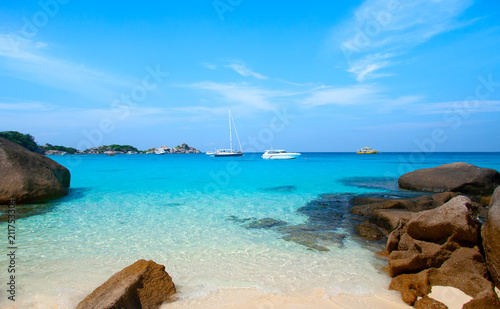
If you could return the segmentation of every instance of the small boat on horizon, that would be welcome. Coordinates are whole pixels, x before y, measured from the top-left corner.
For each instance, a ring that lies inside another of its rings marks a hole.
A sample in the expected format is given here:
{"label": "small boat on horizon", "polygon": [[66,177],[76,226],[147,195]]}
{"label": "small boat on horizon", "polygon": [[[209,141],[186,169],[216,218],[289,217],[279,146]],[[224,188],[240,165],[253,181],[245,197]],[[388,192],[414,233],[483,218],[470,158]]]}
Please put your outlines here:
{"label": "small boat on horizon", "polygon": [[378,151],[373,149],[369,147],[364,147],[360,149],[357,152],[357,154],[375,154],[379,153]]}
{"label": "small boat on horizon", "polygon": [[160,149],[156,149],[154,153],[157,155],[163,155],[167,153],[163,148],[158,148]]}
{"label": "small boat on horizon", "polygon": [[266,159],[295,159],[302,155],[299,153],[289,153],[284,150],[276,150],[272,149],[270,150],[266,150],[266,151],[261,157],[261,158]]}
{"label": "small boat on horizon", "polygon": [[[228,149],[218,149],[214,152],[207,152],[207,155],[209,155],[213,157],[240,157],[243,155],[243,151],[241,145],[233,118],[232,118],[230,109],[228,107],[229,121],[229,134],[230,148]],[[239,147],[239,151],[233,149],[232,136],[232,127],[234,127],[234,128],[238,142]]]}

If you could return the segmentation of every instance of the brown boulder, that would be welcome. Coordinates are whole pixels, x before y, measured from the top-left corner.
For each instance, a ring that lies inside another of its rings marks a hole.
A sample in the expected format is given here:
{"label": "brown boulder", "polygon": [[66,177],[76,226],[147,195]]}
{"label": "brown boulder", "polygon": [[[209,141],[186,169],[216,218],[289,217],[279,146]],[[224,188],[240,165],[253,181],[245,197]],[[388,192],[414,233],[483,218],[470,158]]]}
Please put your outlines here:
{"label": "brown boulder", "polygon": [[438,193],[431,195],[431,199],[433,200],[433,204],[437,207],[442,205],[449,201],[451,199],[459,195],[460,194],[458,194],[454,192],[451,192],[447,191],[449,192],[444,192]]}
{"label": "brown boulder", "polygon": [[427,296],[424,296],[424,297],[416,301],[414,305],[412,306],[416,309],[448,309],[448,307],[444,304],[434,299]]}
{"label": "brown boulder", "polygon": [[453,252],[449,258],[437,269],[430,269],[428,278],[431,286],[451,286],[459,289],[468,295],[474,298],[482,298],[487,295],[492,295],[494,292],[492,283],[488,279],[488,272],[482,255],[477,247],[472,248],[460,248]]}
{"label": "brown boulder", "polygon": [[409,305],[412,306],[414,305],[418,297],[423,297],[431,292],[431,288],[429,283],[427,271],[423,271],[417,274],[403,274],[393,278],[390,284],[389,289],[399,291],[401,294],[402,300]]}
{"label": "brown boulder", "polygon": [[97,308],[102,309],[136,309],[140,308],[147,309],[159,309],[162,303],[172,301],[173,296],[176,292],[175,286],[169,274],[165,272],[165,267],[154,262],[141,259],[112,276],[77,305],[77,309],[93,309]]}
{"label": "brown boulder", "polygon": [[469,164],[461,162],[457,162],[432,168],[422,169],[407,173],[403,175],[397,180],[400,188],[418,191],[441,192],[448,191],[459,192],[467,194],[491,194],[495,188],[500,185],[500,173],[494,169],[482,168]]}
{"label": "brown boulder", "polygon": [[473,299],[467,303],[463,305],[463,309],[496,309],[500,308],[500,301],[497,295],[491,295],[486,297],[477,299]]}
{"label": "brown boulder", "polygon": [[500,288],[500,217],[500,186],[495,191],[491,199],[488,211],[488,216],[485,224],[482,229],[483,246],[485,253],[486,264],[491,275],[492,279],[496,286]]}
{"label": "brown boulder", "polygon": [[443,243],[451,237],[454,241],[461,242],[467,242],[472,244],[476,244],[478,240],[479,230],[479,222],[472,217],[469,211],[468,206],[471,202],[469,198],[463,196],[459,196],[452,199],[445,204],[437,208],[431,210],[423,211],[414,215],[407,225],[407,233],[414,239]]}
{"label": "brown boulder", "polygon": [[[406,234],[401,237],[401,239],[398,250],[392,251],[389,256],[389,274],[393,277],[406,273],[415,273],[430,268],[438,268],[451,256],[453,252],[459,248],[458,244],[454,242],[448,242],[442,245],[417,240],[413,240]],[[404,249],[401,242],[405,243],[404,247],[409,247]]]}
{"label": "brown boulder", "polygon": [[43,155],[32,152],[21,146],[4,138],[0,138],[0,204],[7,204],[10,198],[14,198],[17,204],[41,202],[64,196],[68,194],[67,188],[70,186],[70,174],[68,169],[49,158]]}

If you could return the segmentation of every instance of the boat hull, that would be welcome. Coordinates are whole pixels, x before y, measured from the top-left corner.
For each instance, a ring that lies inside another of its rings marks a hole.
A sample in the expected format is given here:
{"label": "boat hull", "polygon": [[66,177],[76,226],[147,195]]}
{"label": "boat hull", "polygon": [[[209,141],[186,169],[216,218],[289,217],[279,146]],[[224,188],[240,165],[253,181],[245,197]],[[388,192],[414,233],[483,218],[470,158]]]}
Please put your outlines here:
{"label": "boat hull", "polygon": [[295,159],[301,155],[299,154],[270,154],[266,155],[262,155],[263,160],[264,159],[279,160]]}
{"label": "boat hull", "polygon": [[240,157],[244,154],[242,153],[216,153],[210,156],[217,157]]}

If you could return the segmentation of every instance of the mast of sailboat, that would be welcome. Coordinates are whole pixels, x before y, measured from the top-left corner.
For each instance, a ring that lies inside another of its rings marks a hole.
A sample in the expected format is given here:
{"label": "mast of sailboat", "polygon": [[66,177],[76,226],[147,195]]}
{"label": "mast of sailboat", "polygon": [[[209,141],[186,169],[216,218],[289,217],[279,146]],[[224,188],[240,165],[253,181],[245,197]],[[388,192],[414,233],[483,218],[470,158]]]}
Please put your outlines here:
{"label": "mast of sailboat", "polygon": [[228,108],[229,122],[229,127],[230,143],[230,148],[231,152],[233,150],[232,145],[232,135],[231,120],[231,115],[230,108]]}
{"label": "mast of sailboat", "polygon": [[237,138],[241,153],[242,152],[243,152],[239,138],[237,131],[236,126],[234,122],[234,118],[232,118],[232,122],[235,129],[235,131]]}

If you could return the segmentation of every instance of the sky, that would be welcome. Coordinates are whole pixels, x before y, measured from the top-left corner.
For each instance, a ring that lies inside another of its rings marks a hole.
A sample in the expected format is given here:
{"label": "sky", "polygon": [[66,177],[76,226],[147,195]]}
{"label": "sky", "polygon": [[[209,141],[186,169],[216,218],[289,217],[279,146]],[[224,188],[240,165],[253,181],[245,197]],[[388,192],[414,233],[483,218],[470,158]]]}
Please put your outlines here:
{"label": "sky", "polygon": [[229,0],[188,1],[147,1],[42,0],[38,1],[0,1],[0,131],[14,130],[33,135],[39,144],[65,145],[83,149],[105,144],[130,144],[142,149],[164,145],[172,147],[184,142],[203,151],[229,147],[228,111],[230,107],[244,151],[262,151],[271,147],[304,152],[351,152],[367,145],[383,152],[500,151],[500,2],[491,0],[439,0],[291,1]]}

